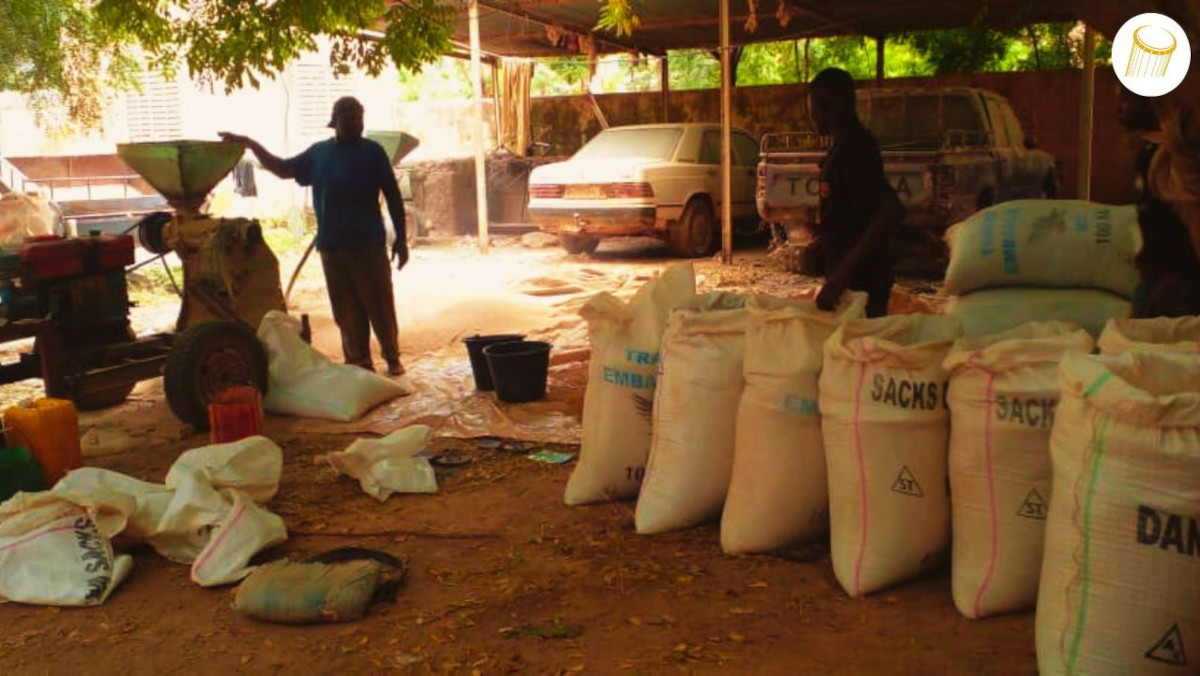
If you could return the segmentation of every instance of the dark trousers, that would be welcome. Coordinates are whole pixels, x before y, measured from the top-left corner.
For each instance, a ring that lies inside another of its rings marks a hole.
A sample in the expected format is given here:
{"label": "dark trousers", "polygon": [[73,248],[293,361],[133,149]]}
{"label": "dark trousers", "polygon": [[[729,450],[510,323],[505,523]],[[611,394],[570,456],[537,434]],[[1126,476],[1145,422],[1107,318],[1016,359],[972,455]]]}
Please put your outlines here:
{"label": "dark trousers", "polygon": [[381,346],[382,355],[389,364],[399,362],[398,331],[391,277],[391,269],[386,248],[381,246],[362,249],[332,250],[320,252],[329,297],[334,319],[341,333],[345,363],[372,369],[370,333],[372,327]]}

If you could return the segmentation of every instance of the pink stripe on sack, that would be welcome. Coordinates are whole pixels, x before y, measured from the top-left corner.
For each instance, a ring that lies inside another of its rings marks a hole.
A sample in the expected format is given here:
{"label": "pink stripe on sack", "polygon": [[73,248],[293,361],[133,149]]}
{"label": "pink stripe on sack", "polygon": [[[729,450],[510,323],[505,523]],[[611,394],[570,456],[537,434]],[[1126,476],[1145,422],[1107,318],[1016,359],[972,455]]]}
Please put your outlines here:
{"label": "pink stripe on sack", "polygon": [[988,482],[988,490],[990,513],[990,553],[986,573],[978,589],[974,603],[974,612],[975,618],[981,617],[983,599],[986,594],[994,575],[998,557],[998,513],[996,500],[993,452],[993,431],[992,426],[993,414],[995,374],[989,372],[986,391],[984,442],[986,475]]}
{"label": "pink stripe on sack", "polygon": [[28,536],[0,547],[0,552],[15,548],[47,535],[56,533],[76,530],[75,525],[65,525],[48,529]]}
{"label": "pink stripe on sack", "polygon": [[862,391],[865,384],[867,369],[867,363],[860,363],[860,374],[857,386],[852,424],[859,467],[860,481],[860,489],[861,531],[859,552],[854,571],[853,591],[852,595],[857,598],[861,593],[861,574],[864,564],[869,526],[869,515],[865,461],[860,429]]}
{"label": "pink stripe on sack", "polygon": [[193,572],[199,572],[219,548],[230,532],[244,514],[245,510],[245,503],[241,503],[236,508],[228,520],[222,527],[215,541],[210,544],[206,549],[205,553],[196,561],[193,567]]}

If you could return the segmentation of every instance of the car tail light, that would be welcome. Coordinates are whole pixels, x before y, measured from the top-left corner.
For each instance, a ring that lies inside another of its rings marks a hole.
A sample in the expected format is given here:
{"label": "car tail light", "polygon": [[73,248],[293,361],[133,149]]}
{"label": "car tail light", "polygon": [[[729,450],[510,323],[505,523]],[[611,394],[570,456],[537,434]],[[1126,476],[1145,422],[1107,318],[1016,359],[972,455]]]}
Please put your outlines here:
{"label": "car tail light", "polygon": [[604,184],[604,193],[606,198],[646,198],[653,197],[654,193],[650,184],[645,182],[630,182],[626,183]]}
{"label": "car tail light", "polygon": [[532,184],[529,189],[531,198],[563,198],[565,191],[565,186],[561,184]]}

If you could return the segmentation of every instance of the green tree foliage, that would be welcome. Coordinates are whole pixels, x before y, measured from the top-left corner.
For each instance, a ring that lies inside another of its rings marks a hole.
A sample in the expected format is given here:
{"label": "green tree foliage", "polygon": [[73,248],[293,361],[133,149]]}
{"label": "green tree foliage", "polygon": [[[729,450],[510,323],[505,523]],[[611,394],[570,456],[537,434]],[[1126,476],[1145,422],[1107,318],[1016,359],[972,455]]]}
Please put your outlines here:
{"label": "green tree foliage", "polygon": [[85,127],[95,125],[113,88],[132,86],[136,81],[135,46],[139,46],[151,63],[169,74],[182,64],[198,80],[222,84],[226,91],[259,84],[262,78],[276,76],[292,59],[318,48],[318,39],[327,38],[332,48],[331,65],[342,74],[355,68],[377,76],[389,61],[400,69],[415,71],[448,51],[456,7],[441,0],[85,0],[0,0],[0,88],[33,94],[36,101],[61,101],[68,117]]}
{"label": "green tree foliage", "polygon": [[79,0],[0,0],[0,90],[16,91],[33,96],[36,112],[48,126],[64,131],[72,127],[93,128],[101,122],[106,102],[111,101],[113,90],[134,85],[139,73],[137,62],[120,46],[125,37],[124,29],[100,21]]}
{"label": "green tree foliage", "polygon": [[[103,25],[126,28],[134,39],[153,55],[157,66],[168,69],[183,61],[193,77],[222,82],[227,92],[248,85],[257,87],[262,77],[272,77],[300,54],[317,50],[317,37],[326,37],[332,45],[332,64],[336,72],[346,73],[355,68],[377,76],[389,60],[399,69],[417,70],[448,51],[455,8],[436,0],[404,0],[393,3],[383,0],[276,0],[270,3],[259,0],[97,0],[93,8]],[[382,34],[367,34],[382,21],[387,25]]]}

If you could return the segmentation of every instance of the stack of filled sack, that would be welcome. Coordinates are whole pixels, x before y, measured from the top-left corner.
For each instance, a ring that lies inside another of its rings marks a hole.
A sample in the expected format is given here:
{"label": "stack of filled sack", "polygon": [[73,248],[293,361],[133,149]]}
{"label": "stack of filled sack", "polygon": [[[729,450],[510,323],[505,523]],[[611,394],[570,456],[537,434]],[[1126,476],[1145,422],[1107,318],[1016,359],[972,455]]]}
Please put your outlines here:
{"label": "stack of filled sack", "polygon": [[1100,330],[1062,321],[1029,321],[984,335],[967,335],[961,315],[906,315],[864,320],[865,297],[850,293],[835,312],[820,312],[813,301],[727,293],[695,294],[690,264],[670,269],[626,303],[601,295],[587,310],[594,351],[585,403],[583,448],[567,489],[567,504],[637,497],[634,525],[641,534],[656,534],[719,520],[721,547],[730,554],[764,552],[829,537],[836,580],[854,598],[915,578],[950,557],[952,600],[963,615],[972,619],[1037,607],[1037,652],[1042,673],[1146,673],[1186,665],[1187,642],[1200,633],[1200,319],[1110,320]]}
{"label": "stack of filled sack", "polygon": [[967,338],[995,334],[1030,321],[1060,320],[1078,324],[1097,337],[1108,319],[1128,317],[1139,278],[1133,261],[1142,244],[1135,206],[1111,206],[1072,200],[1016,200],[993,206],[952,227],[947,237],[952,251],[944,288],[953,297],[946,311],[961,318]]}

